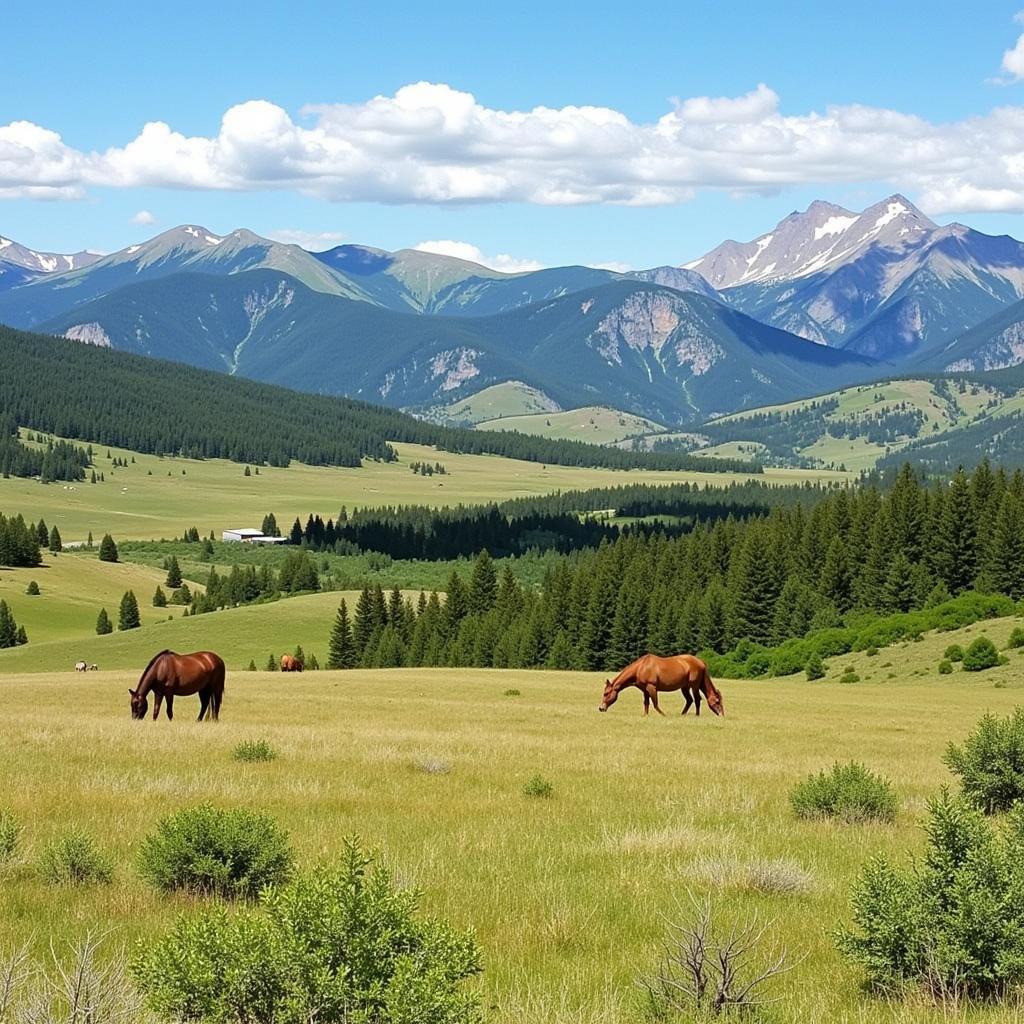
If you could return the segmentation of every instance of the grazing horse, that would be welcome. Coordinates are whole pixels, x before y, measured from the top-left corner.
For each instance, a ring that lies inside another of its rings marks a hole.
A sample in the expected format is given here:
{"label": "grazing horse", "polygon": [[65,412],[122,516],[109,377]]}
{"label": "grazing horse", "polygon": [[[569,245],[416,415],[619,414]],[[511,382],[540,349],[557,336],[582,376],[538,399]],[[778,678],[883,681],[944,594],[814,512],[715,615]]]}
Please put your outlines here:
{"label": "grazing horse", "polygon": [[149,692],[154,694],[153,720],[158,720],[162,700],[166,699],[167,719],[173,720],[173,700],[175,696],[199,694],[201,705],[198,721],[202,721],[208,712],[214,721],[218,719],[223,696],[225,677],[225,664],[218,655],[206,651],[183,655],[165,649],[153,657],[145,669],[135,690],[130,690],[132,719],[143,719],[147,714]]}
{"label": "grazing horse", "polygon": [[75,671],[80,672],[84,672],[88,670],[88,664],[84,661],[79,661],[75,663]]}
{"label": "grazing horse", "polygon": [[663,715],[658,703],[658,693],[681,690],[686,700],[682,713],[686,715],[691,705],[696,704],[696,713],[699,717],[702,696],[707,699],[708,706],[714,714],[725,716],[722,696],[712,681],[705,663],[695,656],[683,654],[670,657],[663,657],[647,654],[627,666],[611,681],[606,680],[603,696],[598,710],[604,712],[615,702],[623,689],[634,685],[642,691],[644,698],[644,716],[648,715],[652,702],[656,711]]}
{"label": "grazing horse", "polygon": [[289,654],[283,654],[280,660],[280,670],[283,672],[301,672],[305,669],[302,661]]}

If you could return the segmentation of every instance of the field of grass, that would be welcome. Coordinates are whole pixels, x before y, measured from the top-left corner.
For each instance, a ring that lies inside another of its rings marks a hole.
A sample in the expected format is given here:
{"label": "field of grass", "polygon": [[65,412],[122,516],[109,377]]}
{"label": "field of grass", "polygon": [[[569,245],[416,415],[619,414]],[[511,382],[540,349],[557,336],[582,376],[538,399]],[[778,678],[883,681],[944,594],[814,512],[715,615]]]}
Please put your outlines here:
{"label": "field of grass", "polygon": [[[266,512],[274,512],[283,530],[298,516],[304,521],[311,512],[334,518],[343,504],[350,508],[388,504],[423,504],[435,506],[539,495],[562,489],[582,489],[636,482],[669,483],[686,480],[719,486],[749,477],[742,474],[628,471],[543,465],[495,456],[452,454],[424,446],[396,444],[400,459],[394,463],[368,463],[359,469],[312,467],[294,463],[286,469],[266,467],[246,478],[243,466],[228,461],[163,458],[100,445],[96,450],[97,471],[105,473],[105,483],[44,484],[28,479],[0,479],[0,511],[8,515],[22,513],[28,521],[44,517],[50,526],[57,525],[65,543],[83,541],[91,530],[96,541],[108,530],[115,538],[152,539],[176,537],[195,524],[203,536],[240,526],[259,527]],[[773,469],[763,478],[783,483],[814,479],[849,479],[842,473]],[[427,477],[409,471],[411,461],[443,462],[448,475]],[[125,468],[112,469],[115,456],[130,462]]]}
{"label": "field of grass", "polygon": [[[151,600],[157,585],[164,582],[166,573],[136,564],[100,562],[96,557],[66,553],[54,556],[45,551],[42,567],[3,570],[0,574],[0,598],[7,601],[19,625],[24,625],[31,643],[21,650],[31,651],[38,645],[54,639],[93,634],[99,608],[104,607],[116,627],[118,608],[123,594],[130,589],[134,591],[140,607],[140,616],[144,625],[181,613],[181,608],[154,609]],[[27,596],[26,589],[32,579],[39,583],[39,596]]]}
{"label": "field of grass", "polygon": [[465,424],[473,424],[503,416],[518,416],[559,410],[559,406],[544,393],[524,383],[516,381],[507,381],[485,388],[473,395],[452,404],[433,410],[437,417]]}
{"label": "field of grass", "polygon": [[649,434],[663,429],[659,424],[649,419],[626,412],[601,406],[590,406],[559,412],[539,412],[531,415],[509,416],[482,421],[477,426],[481,429],[514,430],[522,433],[533,434],[560,440],[574,440],[607,445],[632,437]]}
{"label": "field of grass", "polygon": [[[5,674],[0,687],[0,739],[6,780],[2,800],[25,825],[23,854],[0,878],[0,946],[29,939],[41,955],[56,941],[100,928],[128,946],[165,928],[192,901],[159,897],[141,882],[134,867],[140,840],[163,814],[200,801],[265,809],[289,828],[301,865],[331,859],[351,832],[381,852],[401,880],[424,889],[426,909],[475,930],[487,957],[483,984],[492,1024],[630,1024],[638,1022],[636,976],[656,966],[666,921],[685,917],[688,891],[709,895],[723,917],[758,912],[801,961],[774,986],[773,1022],[930,1024],[951,1018],[923,1004],[889,1004],[861,993],[858,974],[835,951],[832,932],[849,917],[849,886],[867,856],[882,851],[902,858],[923,848],[921,825],[927,799],[951,779],[940,761],[947,742],[962,739],[985,709],[1006,714],[1024,693],[1024,656],[988,673],[939,676],[935,668],[946,644],[985,633],[1002,644],[1013,623],[1005,619],[866,655],[835,659],[826,678],[722,682],[728,717],[681,718],[675,694],[662,703],[669,717],[642,719],[639,694],[629,690],[607,714],[596,713],[602,674],[444,669],[281,675],[229,672],[222,721],[216,725],[191,722],[195,701],[180,699],[175,723],[130,722],[125,688],[136,681],[131,671]],[[851,757],[892,778],[901,804],[894,826],[853,826],[795,820],[786,801],[789,787],[809,773]],[[43,844],[73,823],[91,830],[117,862],[112,886],[69,890],[45,886],[32,867]],[[229,756],[237,742],[265,737],[281,754],[270,764],[240,765]],[[959,1017],[993,1024],[1022,1019],[1005,1009],[981,1008]],[[554,784],[551,799],[527,799],[522,786],[536,772]],[[840,686],[837,675],[852,662],[863,682]],[[220,617],[213,615],[178,625],[204,629]],[[444,762],[448,773],[422,770],[427,760]],[[777,879],[789,879],[789,891],[771,891]]]}

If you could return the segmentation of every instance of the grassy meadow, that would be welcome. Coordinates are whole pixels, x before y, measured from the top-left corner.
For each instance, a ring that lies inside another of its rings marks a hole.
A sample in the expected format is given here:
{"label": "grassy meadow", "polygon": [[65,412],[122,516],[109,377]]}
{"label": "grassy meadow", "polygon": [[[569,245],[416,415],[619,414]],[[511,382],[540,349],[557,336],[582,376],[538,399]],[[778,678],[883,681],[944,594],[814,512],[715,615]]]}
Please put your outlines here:
{"label": "grassy meadow", "polygon": [[[50,938],[72,938],[98,926],[129,945],[165,927],[191,900],[158,896],[140,881],[133,866],[140,841],[163,814],[200,801],[265,809],[289,828],[301,865],[330,860],[352,832],[383,854],[399,879],[424,890],[426,909],[475,930],[486,954],[485,999],[495,1024],[624,1024],[639,1020],[635,978],[656,964],[666,920],[684,917],[688,892],[710,895],[723,916],[759,913],[802,961],[774,987],[776,1020],[798,1022],[928,1022],[949,1019],[925,1004],[888,1004],[861,993],[857,973],[837,956],[831,934],[848,916],[848,888],[866,857],[878,850],[905,857],[922,848],[921,823],[927,799],[951,779],[940,760],[947,742],[964,737],[983,710],[1007,713],[1024,691],[1024,657],[986,673],[939,676],[935,668],[946,643],[985,633],[1002,645],[1013,623],[1004,619],[879,652],[835,659],[826,678],[722,682],[728,717],[680,718],[678,694],[664,699],[667,717],[642,719],[639,693],[628,691],[606,715],[595,712],[602,681],[598,674],[446,669],[306,673],[301,676],[229,672],[222,722],[196,725],[194,700],[179,698],[175,722],[130,721],[125,690],[138,670],[4,674],[0,688],[0,746],[6,751],[4,803],[25,823],[22,855],[0,878],[0,946],[30,938],[43,953]],[[852,757],[893,779],[902,808],[894,826],[797,822],[788,807],[788,789],[808,773]],[[45,842],[73,823],[93,832],[117,863],[112,885],[69,890],[43,885],[32,862]],[[281,756],[267,764],[238,764],[229,756],[236,743],[266,738]],[[553,782],[551,799],[529,799],[521,790],[535,772]],[[963,1019],[992,1022],[1024,1019],[1005,1009],[970,1011]],[[217,613],[179,624],[202,628],[235,613]],[[842,686],[836,679],[852,663],[863,682]]]}
{"label": "grassy meadow", "polygon": [[[9,515],[23,514],[28,521],[44,516],[49,526],[57,525],[65,543],[84,541],[91,531],[96,541],[108,530],[116,538],[147,539],[179,536],[194,524],[204,536],[234,527],[259,526],[265,514],[273,510],[282,529],[313,512],[334,518],[343,504],[349,508],[390,504],[420,504],[433,506],[484,502],[545,494],[553,491],[635,483],[668,483],[688,481],[719,486],[749,477],[741,474],[629,471],[536,464],[497,456],[454,454],[423,446],[396,443],[399,460],[393,463],[368,462],[358,469],[306,466],[295,462],[287,468],[260,467],[259,475],[244,476],[244,466],[224,460],[198,460],[148,455],[114,447],[95,446],[97,471],[105,474],[105,483],[43,484],[31,479],[0,479],[0,510]],[[809,479],[844,480],[853,478],[845,473],[779,469],[766,471],[763,478],[785,484]],[[448,472],[443,476],[424,477],[410,471],[410,462],[443,462]],[[125,468],[111,468],[115,456],[129,462]]]}
{"label": "grassy meadow", "polygon": [[478,429],[512,430],[562,440],[575,440],[589,443],[610,444],[629,438],[664,431],[663,427],[652,420],[630,413],[602,406],[588,406],[560,412],[540,412],[527,415],[508,416],[484,421],[478,424]]}

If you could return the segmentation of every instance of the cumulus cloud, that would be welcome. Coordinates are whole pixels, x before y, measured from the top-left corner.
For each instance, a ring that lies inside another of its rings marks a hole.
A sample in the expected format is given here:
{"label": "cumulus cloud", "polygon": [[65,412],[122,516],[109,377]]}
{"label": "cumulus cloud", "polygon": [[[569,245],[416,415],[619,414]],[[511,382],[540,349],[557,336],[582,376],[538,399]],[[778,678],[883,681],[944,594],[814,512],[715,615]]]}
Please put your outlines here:
{"label": "cumulus cloud", "polygon": [[[333,201],[436,204],[515,203],[566,205],[602,203],[647,206],[681,203],[708,188],[734,195],[771,193],[791,186],[877,183],[913,194],[929,213],[1024,209],[1024,107],[1006,105],[969,119],[940,123],[897,110],[852,104],[784,115],[778,94],[764,84],[741,96],[682,98],[654,122],[636,122],[618,110],[592,105],[505,110],[484,106],[471,94],[443,84],[419,82],[362,102],[309,106],[295,115],[266,100],[250,100],[227,109],[215,136],[186,136],[161,120],[147,123],[135,138],[99,153],[74,150],[50,129],[22,121],[0,127],[0,197],[78,198],[93,187],[229,190],[291,190]],[[1010,54],[1024,49],[1020,44],[1006,56],[1007,74],[1019,66]]]}
{"label": "cumulus cloud", "polygon": [[491,269],[507,273],[519,273],[543,269],[544,264],[534,259],[514,257],[508,254],[498,254],[494,256],[485,255],[480,248],[468,242],[453,240],[431,240],[418,243],[413,248],[419,251],[448,256],[482,265]]}
{"label": "cumulus cloud", "polygon": [[[1024,79],[1024,32],[1018,38],[1014,46],[1004,52],[1001,63],[1001,68],[1006,77],[996,80],[1003,84],[1007,84]],[[1024,10],[1015,15],[1015,20],[1020,23],[1024,23]]]}
{"label": "cumulus cloud", "polygon": [[148,210],[142,209],[135,213],[131,219],[131,223],[138,225],[152,225],[156,223],[156,218],[154,214]]}
{"label": "cumulus cloud", "polygon": [[297,245],[309,251],[323,251],[339,245],[346,237],[344,233],[328,231],[320,232],[313,232],[300,229],[277,229],[267,232],[267,237],[282,243]]}
{"label": "cumulus cloud", "polygon": [[595,269],[607,270],[617,273],[627,273],[633,269],[630,264],[620,261],[606,261],[608,262],[592,263],[588,265]]}

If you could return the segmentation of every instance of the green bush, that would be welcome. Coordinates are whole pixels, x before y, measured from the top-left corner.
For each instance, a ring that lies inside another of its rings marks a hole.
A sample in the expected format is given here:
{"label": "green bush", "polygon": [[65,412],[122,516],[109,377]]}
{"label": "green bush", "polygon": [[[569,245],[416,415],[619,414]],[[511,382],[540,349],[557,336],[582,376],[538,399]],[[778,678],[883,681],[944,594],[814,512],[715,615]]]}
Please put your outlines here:
{"label": "green bush", "polygon": [[867,648],[865,654],[869,657],[873,657],[878,655],[879,651],[878,647],[872,645]]}
{"label": "green bush", "polygon": [[509,688],[504,691],[504,696],[509,696],[509,697],[521,695],[521,690],[514,688]]}
{"label": "green bush", "polygon": [[958,644],[952,644],[947,647],[944,652],[944,658],[954,663],[963,661],[964,655],[963,648]]}
{"label": "green bush", "polygon": [[140,949],[131,970],[159,1019],[189,1020],[198,1024],[221,1024],[228,1021],[257,1021],[388,1024],[477,1024],[482,1018],[479,993],[463,984],[483,969],[475,938],[442,922],[418,917],[419,893],[395,889],[390,872],[378,865],[351,839],[338,868],[321,868],[261,894],[259,907],[242,914],[230,914],[220,905],[180,918],[170,933]]}
{"label": "green bush", "polygon": [[543,799],[550,798],[553,794],[553,787],[552,783],[545,779],[539,774],[535,774],[526,783],[523,790],[524,795],[531,798],[539,798]]}
{"label": "green bush", "polygon": [[185,809],[160,821],[155,832],[144,840],[140,853],[140,874],[161,891],[181,890],[230,898],[255,898],[264,887],[284,881],[291,874],[292,856],[287,834],[268,816],[244,809],[221,810],[207,804]]}
{"label": "green bush", "polygon": [[852,892],[853,928],[841,930],[837,941],[842,952],[865,970],[870,986],[888,993],[910,985],[924,986],[937,997],[1000,998],[1024,983],[1024,878],[1024,807],[1015,808],[1000,829],[964,801],[955,799],[945,792],[930,805],[930,819],[926,826],[929,850],[909,870],[901,871],[880,855],[867,862]]}
{"label": "green bush", "polygon": [[29,596],[40,596],[40,589],[37,581],[32,580],[27,584],[26,593]]}
{"label": "green bush", "polygon": [[938,669],[939,674],[951,674],[953,671],[953,666],[951,661],[945,659],[939,662]]}
{"label": "green bush", "polygon": [[1020,627],[1015,627],[1012,631],[1008,640],[1007,648],[1010,649],[1024,648],[1024,628]]}
{"label": "green bush", "polygon": [[844,684],[852,684],[860,682],[860,677],[856,672],[851,669],[847,669],[839,678],[839,683]]}
{"label": "green bush", "polygon": [[71,830],[47,845],[42,852],[38,867],[41,876],[47,883],[65,885],[78,885],[96,883],[108,884],[114,875],[111,862],[88,833],[78,830]]}
{"label": "green bush", "polygon": [[847,764],[836,763],[829,772],[821,772],[796,785],[790,792],[790,801],[796,815],[801,818],[836,818],[850,823],[872,820],[890,822],[894,820],[897,808],[897,800],[890,783],[882,777],[871,772],[862,764],[851,762]]}
{"label": "green bush", "polygon": [[1024,796],[1024,708],[1017,707],[1012,714],[1000,720],[988,713],[981,718],[976,729],[964,742],[962,748],[950,743],[943,760],[952,773],[960,778],[964,796],[972,804],[987,813],[1005,811]]}
{"label": "green bush", "polygon": [[274,760],[278,756],[275,749],[264,739],[244,741],[236,746],[232,754],[235,760],[247,762],[266,762]]}
{"label": "green bush", "polygon": [[0,810],[0,864],[11,860],[16,852],[20,836],[20,828],[13,814],[5,810]]}
{"label": "green bush", "polygon": [[805,669],[806,677],[808,681],[813,681],[824,677],[826,673],[821,656],[816,652],[811,655],[806,664]]}
{"label": "green bush", "polygon": [[995,666],[999,663],[999,654],[993,642],[985,636],[978,636],[968,647],[964,653],[963,662],[964,671],[979,671],[988,669]]}

